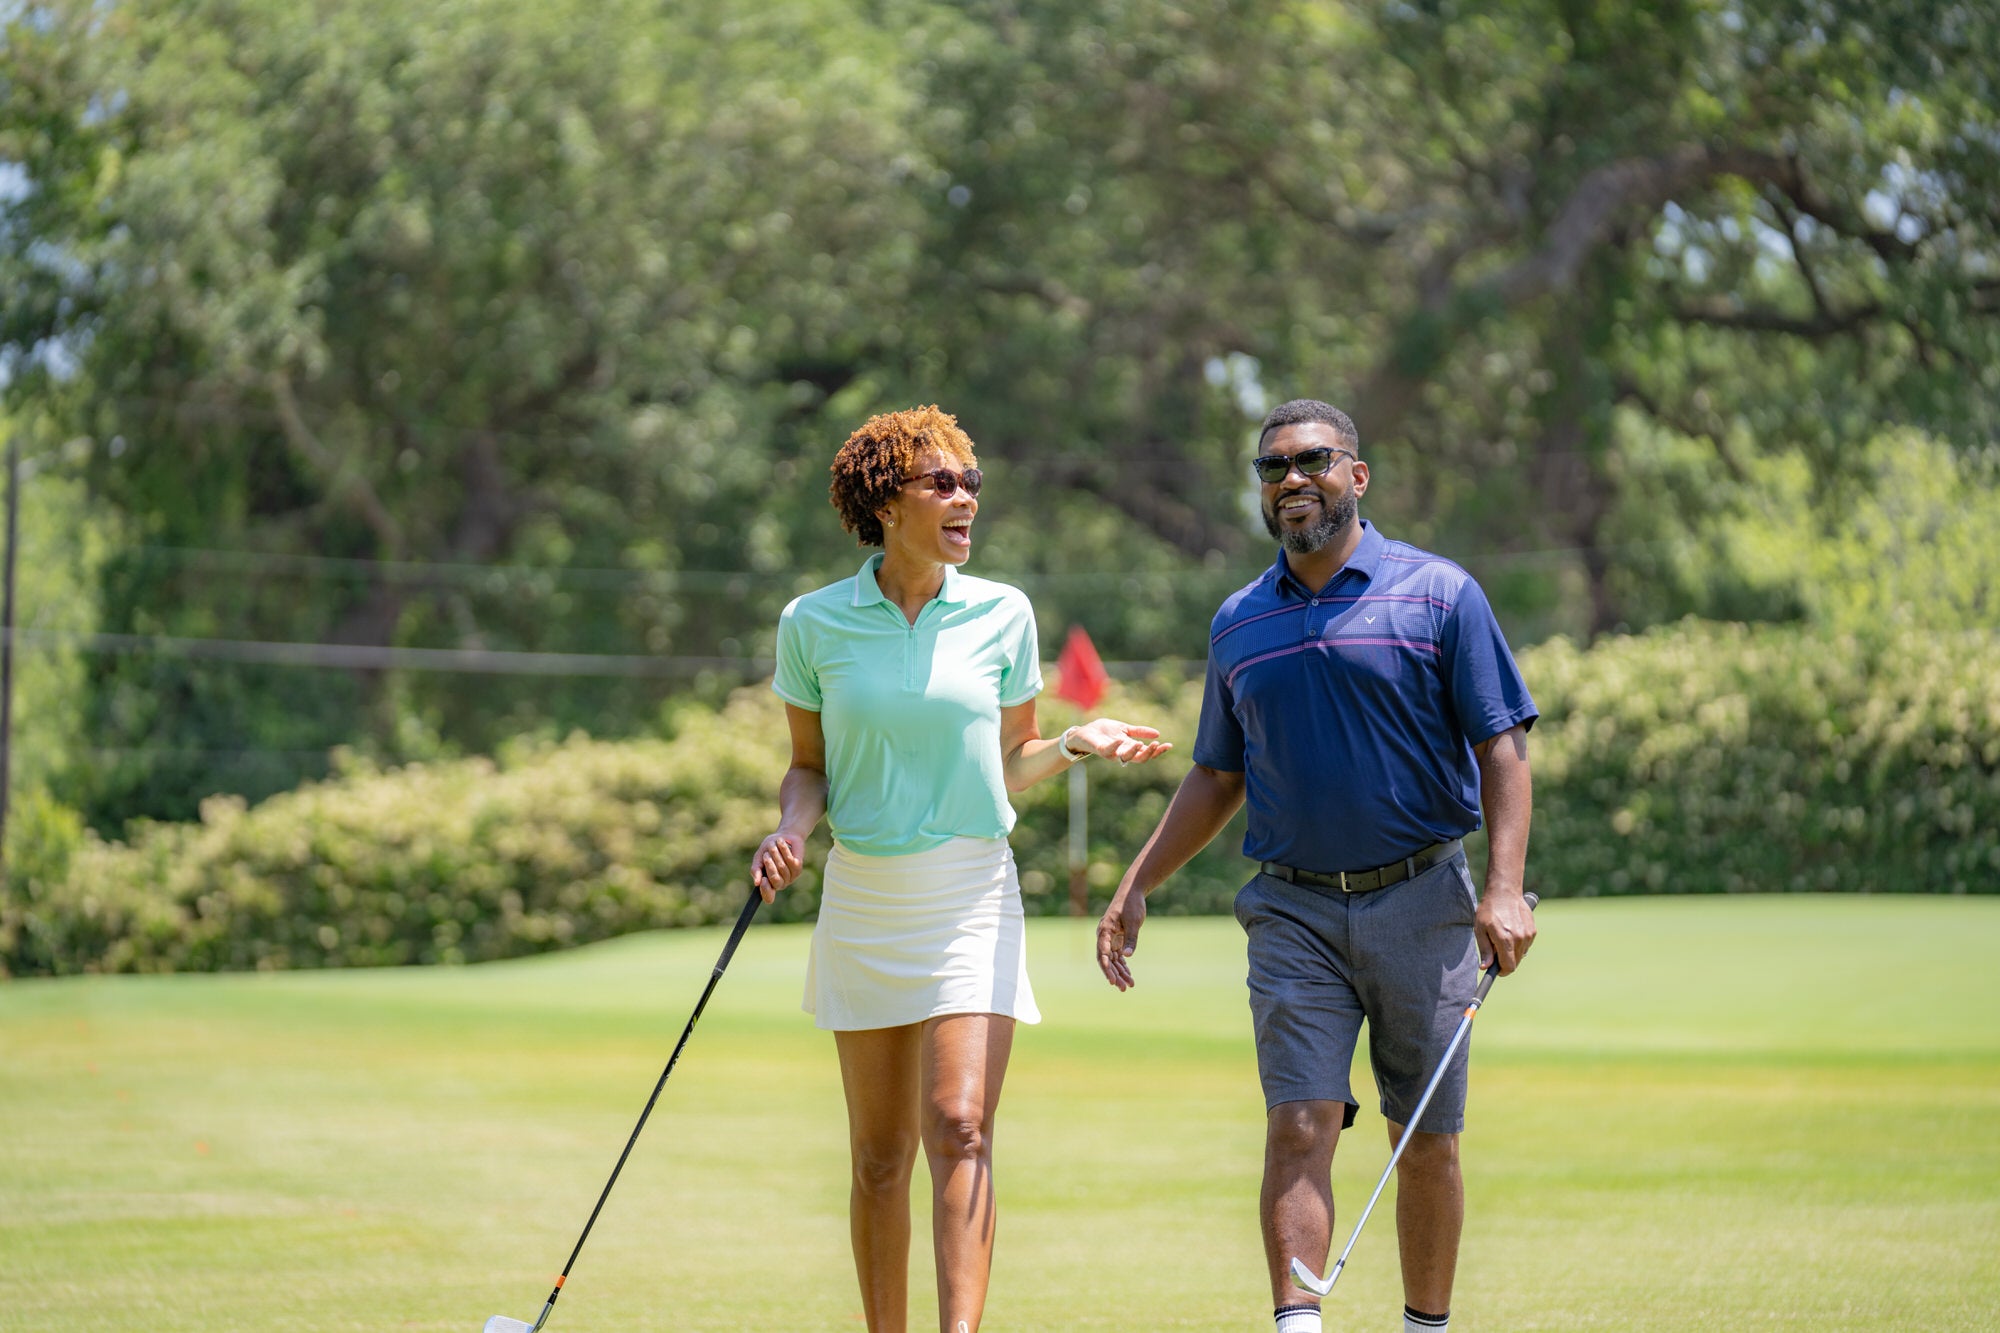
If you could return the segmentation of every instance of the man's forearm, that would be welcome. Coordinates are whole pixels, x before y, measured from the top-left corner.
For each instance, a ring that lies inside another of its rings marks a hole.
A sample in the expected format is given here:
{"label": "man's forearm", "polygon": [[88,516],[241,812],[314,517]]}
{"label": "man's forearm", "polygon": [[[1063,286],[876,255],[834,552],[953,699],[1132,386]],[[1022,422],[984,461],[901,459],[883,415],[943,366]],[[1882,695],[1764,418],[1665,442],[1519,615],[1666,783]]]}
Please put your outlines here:
{"label": "man's forearm", "polygon": [[1488,834],[1488,862],[1485,891],[1518,895],[1524,886],[1525,858],[1532,812],[1532,788],[1525,729],[1516,727],[1493,738],[1478,749],[1482,807]]}
{"label": "man's forearm", "polygon": [[1220,833],[1244,801],[1245,774],[1194,766],[1183,780],[1153,834],[1127,872],[1124,883],[1147,895],[1182,867]]}

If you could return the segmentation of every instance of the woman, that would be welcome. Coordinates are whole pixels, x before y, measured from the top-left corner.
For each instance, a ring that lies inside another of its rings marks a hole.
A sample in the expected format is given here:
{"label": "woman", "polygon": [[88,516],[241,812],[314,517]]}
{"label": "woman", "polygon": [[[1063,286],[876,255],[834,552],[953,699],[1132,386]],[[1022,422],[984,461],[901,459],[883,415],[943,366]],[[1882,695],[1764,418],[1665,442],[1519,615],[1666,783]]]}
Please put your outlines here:
{"label": "woman", "polygon": [[1026,973],[1019,888],[1006,837],[1015,822],[1005,792],[1022,790],[1090,755],[1141,763],[1168,749],[1155,729],[1096,718],[1049,741],[1038,734],[1034,698],[1042,687],[1035,624],[1026,596],[1009,586],[964,575],[981,482],[971,442],[952,417],[931,406],[872,417],[849,438],[832,463],[831,502],[863,545],[883,547],[852,577],[796,599],[780,617],[775,691],[786,701],[793,756],[780,788],[781,823],[756,851],[751,879],[767,902],[801,873],[806,839],[824,812],[834,832],[808,970],[804,1007],[836,1037],[850,1126],[852,1239],[869,1333],[906,1330],[910,1179],[919,1145],[930,1166],[941,1331],[977,1333],[986,1296],[995,1218],[990,1139],[1016,1021],[1040,1021]]}

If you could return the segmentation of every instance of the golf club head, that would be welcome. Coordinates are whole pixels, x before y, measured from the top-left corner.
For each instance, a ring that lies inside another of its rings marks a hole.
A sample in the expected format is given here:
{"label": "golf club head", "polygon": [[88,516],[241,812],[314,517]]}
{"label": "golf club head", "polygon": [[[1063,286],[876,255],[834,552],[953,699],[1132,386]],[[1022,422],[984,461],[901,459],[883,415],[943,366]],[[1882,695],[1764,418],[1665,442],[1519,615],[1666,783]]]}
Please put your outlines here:
{"label": "golf club head", "polygon": [[505,1316],[495,1315],[488,1320],[484,1326],[483,1333],[531,1333],[535,1325]]}
{"label": "golf club head", "polygon": [[1324,1280],[1318,1277],[1299,1259],[1295,1257],[1291,1261],[1291,1274],[1294,1283],[1301,1289],[1323,1298],[1330,1293],[1338,1274],[1338,1268]]}

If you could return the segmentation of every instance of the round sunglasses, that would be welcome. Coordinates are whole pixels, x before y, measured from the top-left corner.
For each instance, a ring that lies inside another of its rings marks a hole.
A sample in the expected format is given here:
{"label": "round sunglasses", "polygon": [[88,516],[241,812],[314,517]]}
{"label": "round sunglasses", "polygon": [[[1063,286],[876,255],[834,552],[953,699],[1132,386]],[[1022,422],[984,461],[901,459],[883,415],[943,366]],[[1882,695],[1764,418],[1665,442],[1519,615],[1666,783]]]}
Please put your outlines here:
{"label": "round sunglasses", "polygon": [[983,484],[983,474],[978,467],[967,467],[962,473],[946,468],[941,468],[911,476],[904,480],[904,485],[923,480],[929,480],[938,495],[945,498],[952,496],[962,486],[968,495],[977,497]]}
{"label": "round sunglasses", "polygon": [[1314,446],[1290,455],[1263,455],[1252,459],[1252,467],[1258,479],[1265,484],[1280,484],[1294,467],[1305,477],[1315,477],[1328,473],[1340,456],[1355,457],[1352,451],[1325,446]]}

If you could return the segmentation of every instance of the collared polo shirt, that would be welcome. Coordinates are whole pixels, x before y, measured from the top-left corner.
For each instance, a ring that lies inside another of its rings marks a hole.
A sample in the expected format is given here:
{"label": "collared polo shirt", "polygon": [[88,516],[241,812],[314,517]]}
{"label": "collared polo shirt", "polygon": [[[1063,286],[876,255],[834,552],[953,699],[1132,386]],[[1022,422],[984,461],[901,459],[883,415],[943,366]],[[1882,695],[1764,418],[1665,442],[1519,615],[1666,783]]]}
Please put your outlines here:
{"label": "collared polo shirt", "polygon": [[1213,620],[1204,700],[1192,759],[1212,769],[1245,773],[1248,831],[1243,850],[1247,857],[1319,872],[1356,871],[1387,865],[1434,843],[1471,833],[1480,825],[1479,774],[1472,746],[1539,715],[1482,591],[1463,569],[1437,555],[1388,539],[1364,520],[1361,541],[1347,564],[1321,589],[1307,589],[1292,574],[1284,554],[1261,577],[1227,599]]}
{"label": "collared polo shirt", "polygon": [[1020,590],[945,567],[942,588],[912,624],[878,586],[879,553],[854,576],[797,598],[784,610],[779,623],[774,691],[791,704],[820,714],[826,749],[829,824],[843,848],[866,855],[898,855],[928,850],[959,836],[1005,838],[1016,822],[1004,782],[999,710],[1030,700],[1042,687],[1036,626],[1030,602]]}

